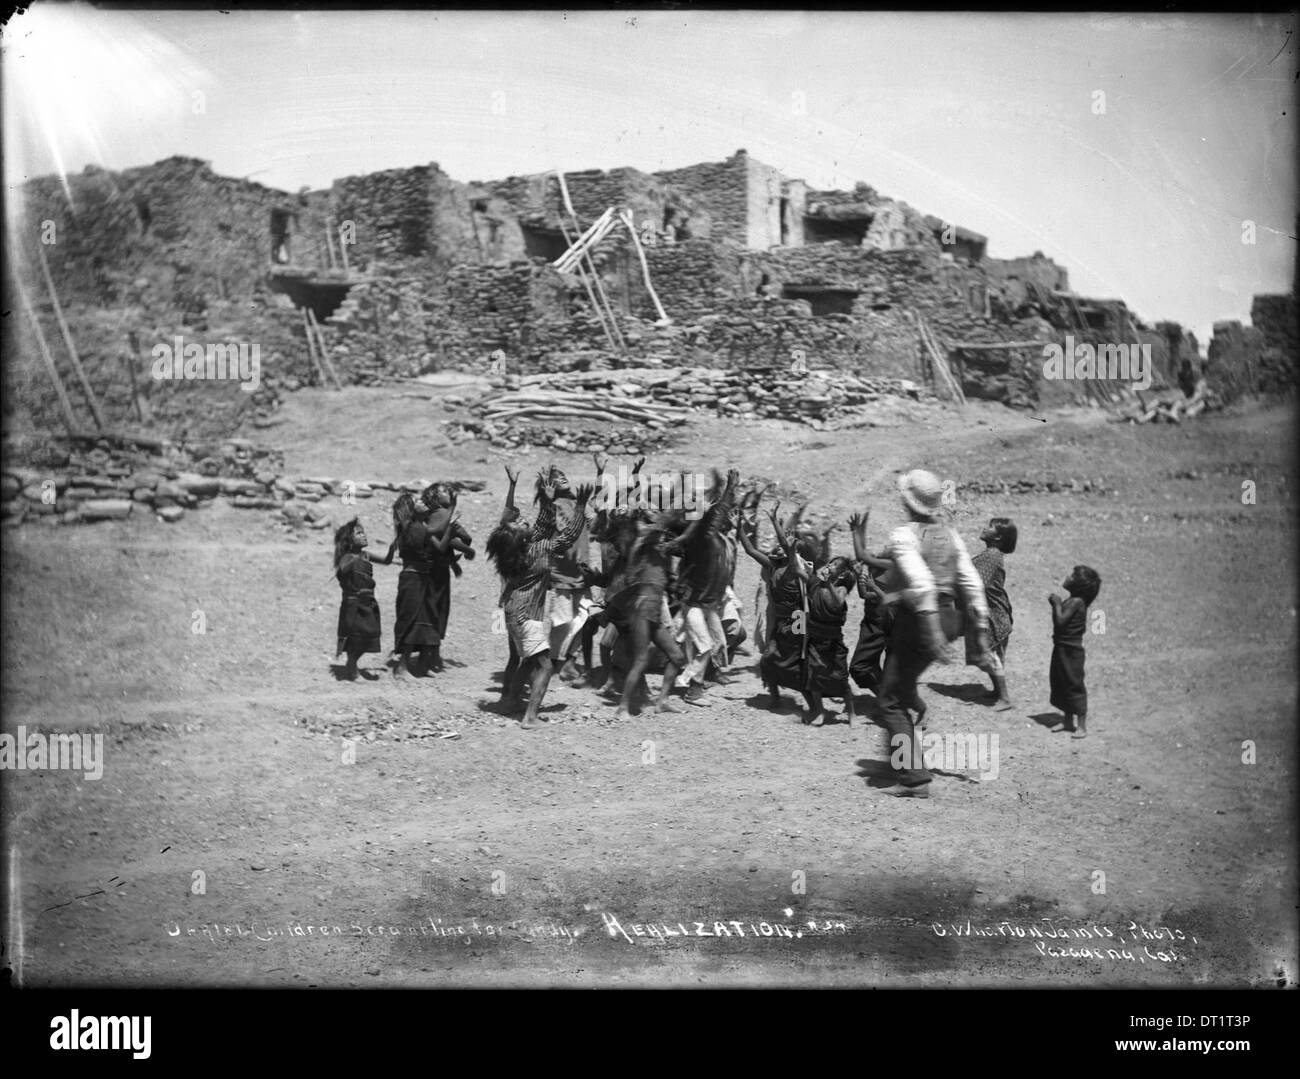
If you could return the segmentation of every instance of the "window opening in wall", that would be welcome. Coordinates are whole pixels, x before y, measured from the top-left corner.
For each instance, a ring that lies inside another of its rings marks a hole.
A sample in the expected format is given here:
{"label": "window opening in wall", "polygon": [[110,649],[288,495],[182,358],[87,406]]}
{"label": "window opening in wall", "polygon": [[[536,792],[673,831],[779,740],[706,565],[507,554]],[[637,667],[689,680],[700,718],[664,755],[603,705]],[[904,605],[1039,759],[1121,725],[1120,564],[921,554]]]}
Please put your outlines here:
{"label": "window opening in wall", "polygon": [[143,235],[148,233],[152,220],[151,212],[148,204],[146,200],[142,198],[135,198],[134,203],[141,228],[141,234]]}
{"label": "window opening in wall", "polygon": [[399,252],[404,255],[416,256],[424,254],[427,248],[427,233],[425,221],[421,218],[409,217],[401,220],[398,225],[399,233]]}
{"label": "window opening in wall", "polygon": [[786,197],[781,197],[779,205],[780,237],[780,244],[785,247],[789,242],[790,226],[790,200]]}
{"label": "window opening in wall", "polygon": [[522,226],[525,254],[529,257],[540,257],[552,262],[559,258],[567,250],[569,245],[560,231],[530,226]]}
{"label": "window opening in wall", "polygon": [[787,299],[805,300],[809,302],[813,316],[822,317],[834,314],[851,314],[854,301],[859,294],[857,290],[816,286],[785,285],[782,291],[783,296]]}
{"label": "window opening in wall", "polygon": [[285,264],[290,261],[289,241],[291,216],[286,210],[271,210],[270,215],[271,253],[271,262]]}
{"label": "window opening in wall", "polygon": [[850,246],[861,246],[871,224],[872,218],[858,218],[839,220],[805,216],[804,221],[805,241],[812,244],[821,243],[838,243]]}

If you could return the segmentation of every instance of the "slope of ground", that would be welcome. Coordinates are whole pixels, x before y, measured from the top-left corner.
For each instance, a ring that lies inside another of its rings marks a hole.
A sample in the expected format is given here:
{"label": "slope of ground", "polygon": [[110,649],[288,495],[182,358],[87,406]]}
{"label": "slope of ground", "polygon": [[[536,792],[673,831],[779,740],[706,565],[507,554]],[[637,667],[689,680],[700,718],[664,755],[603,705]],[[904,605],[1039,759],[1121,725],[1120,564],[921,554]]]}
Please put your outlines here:
{"label": "slope of ground", "polygon": [[[21,904],[7,934],[25,985],[854,984],[1247,985],[1294,981],[1294,511],[1290,409],[1205,417],[1183,427],[1106,426],[1094,412],[1035,418],[975,404],[961,416],[933,409],[849,431],[699,421],[654,467],[739,467],[838,520],[869,503],[873,544],[899,519],[895,472],[923,466],[958,484],[1055,476],[1100,479],[1105,493],[959,497],[955,518],[970,543],[991,514],[1013,516],[1022,536],[1007,569],[1016,622],[1008,659],[1015,709],[999,714],[971,701],[984,676],[957,664],[933,666],[924,680],[936,731],[997,738],[996,772],[950,769],[927,802],[882,798],[862,778],[887,754],[882,732],[868,722],[802,727],[789,694],[783,711],[769,711],[749,655],[735,684],[711,690],[709,707],[612,723],[613,707],[587,691],[553,684],[540,730],[524,732],[491,709],[507,647],[491,624],[499,584],[482,557],[455,584],[447,672],[432,678],[338,683],[330,672],[338,603],[326,530],[292,538],[267,515],[215,505],[170,527],[148,518],[70,529],[27,526],[4,533],[4,728],[97,730],[105,734],[103,779],[56,771],[7,771],[4,807],[9,868]],[[441,432],[452,411],[382,389],[294,394],[274,435],[294,476],[484,479],[488,490],[462,498],[463,521],[481,542],[499,511],[505,461],[534,471],[541,454],[505,457],[477,442],[452,446]],[[1079,561],[1099,569],[1106,630],[1087,639],[1092,736],[1082,743],[1048,732],[1049,594]],[[390,536],[385,498],[358,505],[374,543]],[[376,568],[387,645],[397,569]],[[751,614],[757,575],[743,564],[738,588]],[[590,460],[556,455],[575,479],[591,472]],[[1255,483],[1255,504],[1242,504],[1242,482]]]}

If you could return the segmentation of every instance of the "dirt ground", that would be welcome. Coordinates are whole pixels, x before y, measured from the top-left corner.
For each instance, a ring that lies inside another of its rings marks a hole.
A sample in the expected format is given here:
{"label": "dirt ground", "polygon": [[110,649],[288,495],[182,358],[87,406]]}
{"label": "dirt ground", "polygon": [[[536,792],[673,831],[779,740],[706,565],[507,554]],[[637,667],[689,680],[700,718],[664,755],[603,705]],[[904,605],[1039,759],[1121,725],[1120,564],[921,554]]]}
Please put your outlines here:
{"label": "dirt ground", "polygon": [[[455,583],[445,674],[394,682],[376,655],[363,660],[380,678],[344,684],[331,673],[339,591],[331,573],[331,531],[290,534],[268,513],[215,504],[168,526],[150,516],[86,527],[23,526],[3,533],[4,730],[85,730],[105,735],[102,779],[59,770],[4,773],[5,872],[13,897],[4,936],[15,978],[27,986],[830,985],[1246,986],[1296,982],[1294,411],[1281,407],[1207,416],[1179,427],[1111,425],[1087,410],[1038,418],[974,403],[962,415],[917,405],[852,431],[698,419],[654,467],[734,466],[839,519],[869,504],[873,545],[900,519],[895,473],[920,466],[957,481],[1100,478],[1105,492],[959,497],[955,518],[971,546],[989,515],[1009,515],[1020,525],[1020,547],[1006,562],[1016,621],[1008,656],[1014,710],[998,714],[975,700],[985,677],[959,663],[932,666],[922,683],[936,731],[997,738],[997,772],[946,768],[928,801],[888,799],[867,784],[889,749],[871,722],[804,727],[788,691],[782,712],[769,710],[749,653],[735,684],[710,690],[711,705],[614,723],[611,703],[554,681],[539,730],[524,731],[492,710],[507,644],[491,627],[499,583],[482,556]],[[550,454],[504,455],[477,442],[450,447],[442,431],[455,411],[383,389],[296,393],[279,428],[251,435],[284,446],[290,476],[402,480],[420,477],[486,480],[487,491],[462,497],[463,520],[481,546],[504,496],[503,462],[535,470]],[[1082,742],[1048,730],[1049,594],[1080,561],[1099,570],[1105,630],[1086,639],[1092,735]],[[358,505],[375,548],[391,535],[387,492]],[[390,643],[397,568],[376,567],[386,646]],[[756,575],[744,556],[739,586],[750,628]],[[557,454],[574,478],[591,474],[590,459]],[[1256,484],[1256,504],[1242,504],[1242,481]],[[855,639],[860,610],[855,599],[845,636]],[[353,512],[331,500],[336,523]]]}

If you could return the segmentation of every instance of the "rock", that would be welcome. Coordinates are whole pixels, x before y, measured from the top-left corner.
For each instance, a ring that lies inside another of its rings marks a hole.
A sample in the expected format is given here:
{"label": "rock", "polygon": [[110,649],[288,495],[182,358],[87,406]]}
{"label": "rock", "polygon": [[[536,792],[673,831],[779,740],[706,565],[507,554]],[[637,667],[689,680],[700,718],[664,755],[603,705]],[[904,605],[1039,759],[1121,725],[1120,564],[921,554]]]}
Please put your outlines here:
{"label": "rock", "polygon": [[18,496],[22,490],[23,486],[17,478],[8,474],[4,474],[0,479],[0,501],[4,502],[8,502]]}
{"label": "rock", "polygon": [[253,481],[223,477],[220,481],[220,490],[223,495],[231,496],[248,495],[260,495],[262,491],[261,486]]}
{"label": "rock", "polygon": [[25,515],[27,508],[26,500],[19,498],[11,498],[0,502],[0,518],[7,519],[20,519]]}
{"label": "rock", "polygon": [[155,497],[154,491],[148,487],[138,487],[133,490],[131,497],[133,501],[143,503],[152,503]]}
{"label": "rock", "polygon": [[295,488],[293,482],[283,477],[274,480],[272,486],[274,490],[291,497],[295,492]]}
{"label": "rock", "polygon": [[174,523],[182,518],[184,514],[184,510],[181,506],[170,505],[157,510],[157,516],[166,523]]}
{"label": "rock", "polygon": [[221,480],[213,476],[205,476],[186,472],[178,475],[175,482],[186,494],[202,497],[212,497],[219,493],[221,486]]}
{"label": "rock", "polygon": [[273,509],[278,508],[279,504],[274,498],[244,495],[235,495],[231,501],[236,508],[255,509]]}
{"label": "rock", "polygon": [[133,505],[131,501],[123,499],[97,499],[82,502],[80,508],[81,516],[87,520],[124,519],[130,515]]}
{"label": "rock", "polygon": [[155,501],[159,502],[163,500],[180,501],[186,494],[185,490],[178,484],[168,481],[161,481],[154,490]]}

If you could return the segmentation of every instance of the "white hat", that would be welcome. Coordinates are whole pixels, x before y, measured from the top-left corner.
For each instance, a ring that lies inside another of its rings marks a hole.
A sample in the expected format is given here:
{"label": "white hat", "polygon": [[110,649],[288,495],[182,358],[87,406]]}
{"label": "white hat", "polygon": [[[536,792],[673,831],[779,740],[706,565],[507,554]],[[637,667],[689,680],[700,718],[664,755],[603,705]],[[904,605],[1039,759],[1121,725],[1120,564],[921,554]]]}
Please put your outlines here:
{"label": "white hat", "polygon": [[934,518],[940,514],[942,502],[942,487],[940,481],[933,473],[918,469],[907,472],[900,476],[898,482],[900,494],[905,505],[915,513],[923,517]]}

